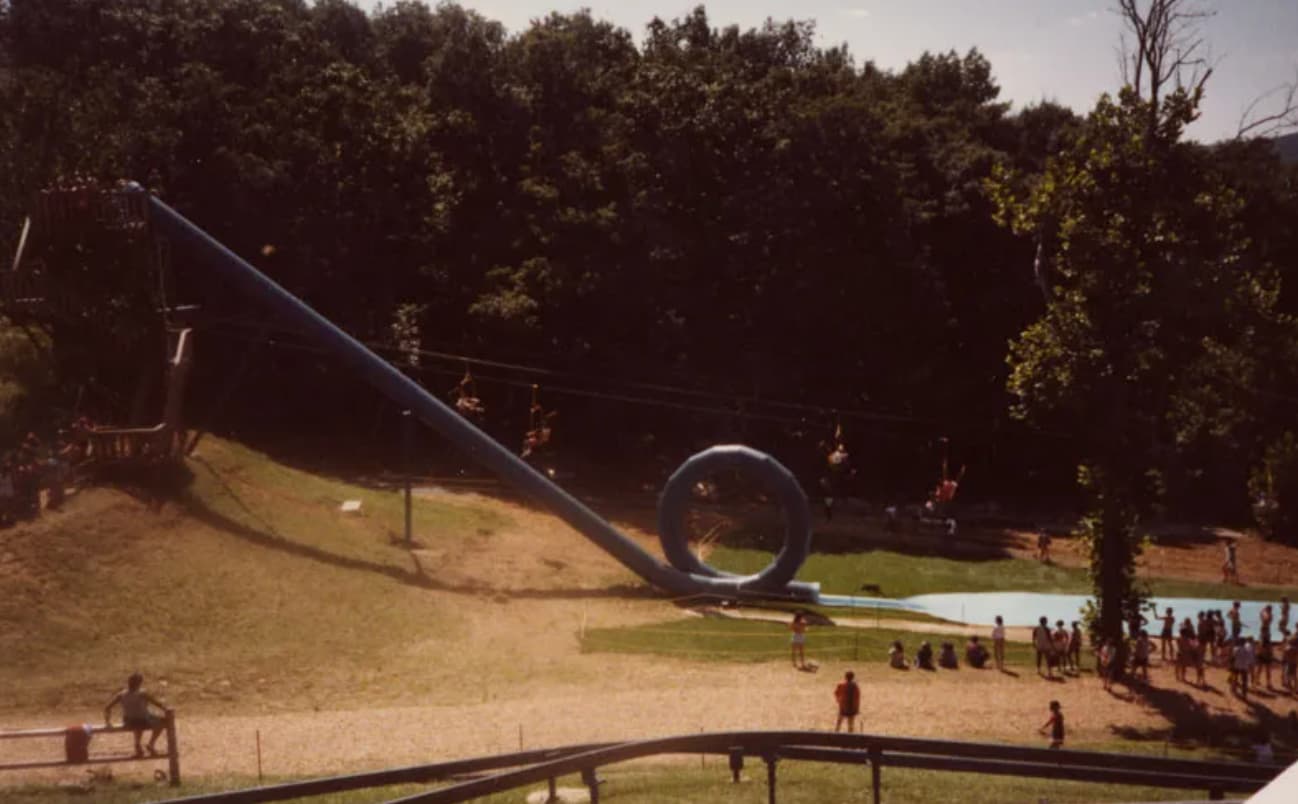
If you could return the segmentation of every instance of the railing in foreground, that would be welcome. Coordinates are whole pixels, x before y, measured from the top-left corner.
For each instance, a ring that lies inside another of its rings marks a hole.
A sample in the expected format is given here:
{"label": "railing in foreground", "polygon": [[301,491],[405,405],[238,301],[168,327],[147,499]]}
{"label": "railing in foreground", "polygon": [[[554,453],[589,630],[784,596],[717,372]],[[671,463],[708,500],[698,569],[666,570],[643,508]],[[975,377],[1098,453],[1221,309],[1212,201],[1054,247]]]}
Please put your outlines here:
{"label": "railing in foreground", "polygon": [[548,781],[553,792],[556,778],[579,773],[596,804],[599,800],[598,768],[645,757],[672,754],[715,754],[728,756],[730,769],[737,779],[746,756],[765,762],[769,802],[775,803],[777,767],[781,759],[869,765],[874,802],[881,802],[881,768],[896,767],[1206,791],[1213,800],[1224,798],[1225,792],[1251,792],[1262,788],[1283,770],[1282,766],[1175,759],[1136,755],[1048,749],[858,734],[789,731],[785,732],[734,732],[688,735],[636,742],[580,745],[423,765],[178,799],[163,804],[252,804],[391,785],[456,780],[451,785],[395,800],[401,804],[433,804],[459,802]]}

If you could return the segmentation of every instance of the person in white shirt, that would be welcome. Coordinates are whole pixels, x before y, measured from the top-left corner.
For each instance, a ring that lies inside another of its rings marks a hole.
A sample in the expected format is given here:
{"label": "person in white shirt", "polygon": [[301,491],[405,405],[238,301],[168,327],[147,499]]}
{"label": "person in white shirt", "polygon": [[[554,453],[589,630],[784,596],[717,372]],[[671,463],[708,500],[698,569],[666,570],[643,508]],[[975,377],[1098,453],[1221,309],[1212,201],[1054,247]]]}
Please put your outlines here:
{"label": "person in white shirt", "polygon": [[995,618],[995,624],[992,630],[991,635],[993,643],[993,653],[995,664],[998,670],[1004,671],[1005,643],[1005,629],[1002,616],[998,615]]}
{"label": "person in white shirt", "polygon": [[1253,638],[1249,637],[1236,648],[1233,661],[1239,691],[1242,698],[1247,700],[1249,679],[1256,660],[1256,655]]}

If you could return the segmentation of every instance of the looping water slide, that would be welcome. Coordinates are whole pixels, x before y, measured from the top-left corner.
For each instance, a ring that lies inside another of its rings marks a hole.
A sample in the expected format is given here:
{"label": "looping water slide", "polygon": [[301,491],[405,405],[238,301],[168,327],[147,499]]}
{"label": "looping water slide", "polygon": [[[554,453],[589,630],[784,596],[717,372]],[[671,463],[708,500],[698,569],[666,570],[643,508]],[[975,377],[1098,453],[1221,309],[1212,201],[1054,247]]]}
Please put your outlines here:
{"label": "looping water slide", "polygon": [[[740,445],[717,446],[689,458],[668,481],[660,497],[658,519],[661,542],[669,564],[662,563],[580,501],[512,453],[423,388],[136,183],[116,191],[129,206],[145,200],[152,232],[167,237],[174,245],[258,301],[340,359],[396,404],[406,409],[511,486],[539,502],[651,584],[675,596],[757,597],[812,601],[819,599],[819,586],[793,580],[810,549],[811,522],[807,498],[791,472],[770,456]],[[701,561],[689,550],[684,519],[694,483],[719,470],[738,470],[761,481],[780,503],[785,525],[784,547],[767,568],[752,576],[739,576],[714,569]]]}

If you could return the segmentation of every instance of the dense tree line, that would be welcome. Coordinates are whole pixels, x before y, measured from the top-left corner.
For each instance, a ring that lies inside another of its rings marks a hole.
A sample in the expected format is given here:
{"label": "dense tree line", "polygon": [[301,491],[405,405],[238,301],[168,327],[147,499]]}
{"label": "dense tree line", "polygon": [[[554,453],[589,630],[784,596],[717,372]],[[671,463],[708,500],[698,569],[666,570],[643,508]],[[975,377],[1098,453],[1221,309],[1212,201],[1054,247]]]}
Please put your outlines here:
{"label": "dense tree line", "polygon": [[[517,34],[458,5],[397,2],[370,15],[342,0],[9,0],[0,4],[0,234],[9,247],[35,191],[61,176],[135,177],[350,331],[369,341],[392,342],[394,323],[425,347],[534,364],[588,378],[597,390],[648,382],[698,388],[733,398],[737,416],[558,396],[564,446],[610,465],[673,466],[685,447],[741,437],[810,472],[840,410],[866,490],[919,493],[935,472],[934,439],[950,434],[976,493],[1068,494],[1084,429],[1064,421],[1035,429],[1009,416],[1007,346],[1047,309],[1050,280],[1034,270],[1044,238],[998,226],[987,182],[997,168],[1028,186],[1047,171],[1047,161],[1083,136],[1084,120],[1049,102],[1016,111],[1000,100],[992,66],[981,53],[923,53],[901,71],[884,71],[839,47],[818,47],[810,23],[773,21],[755,30],[713,27],[702,7],[681,19],[650,21],[642,39],[585,13],[547,16]],[[203,340],[194,412],[234,427],[368,429],[353,416],[365,394],[309,356],[259,349],[245,383],[259,394],[221,412],[208,405],[243,363],[245,347],[227,322]],[[1296,386],[1274,365],[1244,379],[1255,391],[1224,402],[1242,419],[1231,436],[1165,454],[1170,504],[1214,514],[1243,512],[1247,474],[1291,420]],[[1283,276],[1298,267],[1295,179],[1264,143],[1191,149],[1234,194],[1249,254],[1273,267],[1278,307],[1293,313],[1298,300]],[[58,405],[97,404],[126,417],[135,380],[122,361],[153,351],[112,349],[107,335],[56,367]],[[177,255],[180,288],[216,319],[257,320],[256,308],[185,272]],[[526,390],[485,385],[489,430],[513,441],[527,413]],[[425,361],[412,369],[440,394],[453,385],[462,367]],[[805,403],[827,412],[774,412],[761,399]],[[115,365],[89,392],[85,380],[93,365]],[[244,341],[268,332],[239,324]]]}

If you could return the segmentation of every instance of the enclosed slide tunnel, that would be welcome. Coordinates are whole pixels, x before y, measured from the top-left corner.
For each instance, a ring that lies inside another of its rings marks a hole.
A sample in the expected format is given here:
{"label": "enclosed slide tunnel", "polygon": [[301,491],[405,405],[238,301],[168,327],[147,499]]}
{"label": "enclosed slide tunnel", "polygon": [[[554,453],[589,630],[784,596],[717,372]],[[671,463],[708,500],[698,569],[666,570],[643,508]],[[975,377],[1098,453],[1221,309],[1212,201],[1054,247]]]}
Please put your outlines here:
{"label": "enclosed slide tunnel", "polygon": [[[662,563],[573,496],[468,421],[391,365],[136,183],[118,192],[145,196],[153,233],[167,237],[173,245],[247,294],[340,359],[391,400],[463,450],[511,486],[539,502],[651,584],[675,596],[712,596],[755,597],[817,601],[820,586],[793,580],[810,550],[811,522],[807,498],[791,472],[767,454],[739,445],[717,446],[689,458],[669,479],[660,497],[658,512],[659,535],[669,564]],[[684,516],[695,483],[714,471],[736,469],[759,479],[779,502],[784,517],[785,537],[783,548],[768,567],[756,575],[742,576],[721,572],[702,562],[689,550]]]}

